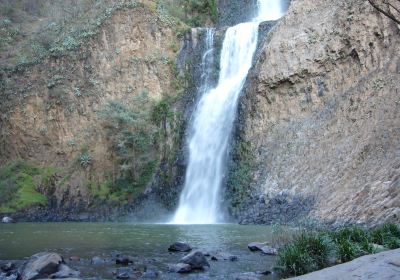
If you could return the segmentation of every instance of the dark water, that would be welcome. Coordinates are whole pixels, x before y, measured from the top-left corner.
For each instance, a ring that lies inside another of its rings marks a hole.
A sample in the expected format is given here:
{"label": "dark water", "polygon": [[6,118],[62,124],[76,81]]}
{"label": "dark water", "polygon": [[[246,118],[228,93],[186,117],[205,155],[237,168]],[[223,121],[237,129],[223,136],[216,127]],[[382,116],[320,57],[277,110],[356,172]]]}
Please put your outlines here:
{"label": "dark water", "polygon": [[[117,252],[140,259],[151,259],[154,267],[162,272],[162,279],[234,279],[238,273],[253,272],[270,270],[274,265],[277,258],[252,252],[247,249],[247,243],[254,241],[272,241],[275,233],[272,227],[254,226],[245,226],[229,224],[213,225],[173,225],[139,224],[91,223],[23,223],[19,224],[0,224],[0,260],[22,259],[42,251],[52,251],[60,253],[67,261],[70,256],[79,256],[84,260],[76,264],[68,263],[71,267],[79,269],[84,277],[92,277],[98,275],[104,278],[113,278],[112,271],[115,267],[114,262],[100,267],[94,267],[90,263],[90,259],[95,256],[102,256],[111,258]],[[169,245],[176,241],[188,242],[193,247],[212,253],[222,251],[238,256],[239,260],[235,262],[227,261],[210,261],[211,268],[204,272],[186,275],[180,275],[167,272],[167,263],[177,263],[184,253],[169,253],[167,249]],[[275,279],[271,276],[264,277],[259,279]]]}

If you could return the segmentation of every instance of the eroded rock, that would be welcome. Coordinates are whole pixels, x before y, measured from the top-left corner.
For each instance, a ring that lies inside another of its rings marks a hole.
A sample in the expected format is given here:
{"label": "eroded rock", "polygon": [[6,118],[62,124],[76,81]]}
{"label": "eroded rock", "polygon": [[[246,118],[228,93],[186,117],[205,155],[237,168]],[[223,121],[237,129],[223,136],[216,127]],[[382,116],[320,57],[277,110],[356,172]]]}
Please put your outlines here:
{"label": "eroded rock", "polygon": [[176,242],[172,244],[171,244],[169,248],[168,249],[169,251],[178,252],[188,252],[192,250],[191,246],[189,244],[182,242]]}
{"label": "eroded rock", "polygon": [[180,260],[182,264],[183,263],[188,264],[194,269],[202,269],[207,266],[208,267],[210,267],[210,265],[207,260],[203,253],[200,251],[195,251],[187,255]]}
{"label": "eroded rock", "polygon": [[262,248],[268,244],[268,243],[264,242],[266,243],[254,242],[252,242],[248,244],[248,247],[250,251],[262,251]]}
{"label": "eroded rock", "polygon": [[188,273],[192,271],[193,270],[191,265],[190,264],[182,263],[178,263],[176,264],[172,264],[168,266],[168,270],[169,272],[180,273]]}
{"label": "eroded rock", "polygon": [[53,274],[58,272],[60,264],[64,261],[61,256],[55,253],[42,252],[34,255],[29,259],[28,263],[24,266],[21,277],[22,280],[32,280],[41,278],[45,278]]}

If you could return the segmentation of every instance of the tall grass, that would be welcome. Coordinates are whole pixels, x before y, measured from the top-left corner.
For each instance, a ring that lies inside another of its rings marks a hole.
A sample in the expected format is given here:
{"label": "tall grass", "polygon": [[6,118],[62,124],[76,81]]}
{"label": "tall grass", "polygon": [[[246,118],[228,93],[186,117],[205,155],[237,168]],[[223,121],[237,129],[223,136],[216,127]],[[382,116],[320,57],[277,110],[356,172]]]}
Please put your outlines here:
{"label": "tall grass", "polygon": [[392,224],[387,224],[371,230],[355,227],[349,227],[334,231],[304,231],[299,235],[294,237],[294,240],[285,246],[279,253],[278,261],[276,269],[283,277],[301,275],[324,268],[331,265],[347,262],[363,255],[375,253],[379,250],[377,245],[382,245],[384,250],[400,248],[400,229],[398,225]]}

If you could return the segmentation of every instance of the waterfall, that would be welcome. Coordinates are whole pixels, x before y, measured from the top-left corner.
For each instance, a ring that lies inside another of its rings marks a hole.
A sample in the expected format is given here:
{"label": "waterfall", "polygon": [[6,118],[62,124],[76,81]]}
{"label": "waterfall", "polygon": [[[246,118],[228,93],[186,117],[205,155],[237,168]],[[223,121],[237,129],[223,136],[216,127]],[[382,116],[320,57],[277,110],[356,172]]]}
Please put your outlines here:
{"label": "waterfall", "polygon": [[[211,90],[206,77],[199,93],[202,94],[194,113],[190,136],[188,140],[189,146],[189,160],[183,190],[181,194],[178,208],[171,222],[177,224],[209,224],[221,222],[223,218],[220,207],[220,191],[226,169],[226,159],[228,150],[229,140],[232,130],[239,96],[245,82],[248,72],[252,65],[252,59],[257,47],[258,33],[258,26],[262,21],[279,19],[282,15],[281,0],[258,0],[258,15],[250,22],[242,23],[227,29],[221,51],[219,79],[216,87]],[[207,66],[208,55],[212,52],[213,41],[207,41],[208,49],[203,57],[202,66]],[[210,30],[206,40],[212,40],[213,37]]]}

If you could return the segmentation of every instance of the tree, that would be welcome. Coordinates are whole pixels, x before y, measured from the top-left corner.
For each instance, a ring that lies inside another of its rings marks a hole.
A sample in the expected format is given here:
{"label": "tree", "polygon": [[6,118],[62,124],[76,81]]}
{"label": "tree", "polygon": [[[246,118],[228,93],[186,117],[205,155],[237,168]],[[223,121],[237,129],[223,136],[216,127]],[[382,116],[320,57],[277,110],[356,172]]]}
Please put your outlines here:
{"label": "tree", "polygon": [[371,5],[377,10],[392,20],[396,23],[400,25],[400,0],[368,0]]}

